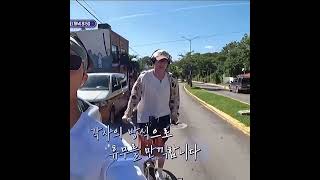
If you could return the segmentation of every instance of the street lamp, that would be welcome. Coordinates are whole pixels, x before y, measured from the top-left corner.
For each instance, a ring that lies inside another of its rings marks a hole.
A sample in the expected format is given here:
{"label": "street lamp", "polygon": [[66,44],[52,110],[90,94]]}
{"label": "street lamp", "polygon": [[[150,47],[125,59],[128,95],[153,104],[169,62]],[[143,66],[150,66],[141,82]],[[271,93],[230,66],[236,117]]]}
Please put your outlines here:
{"label": "street lamp", "polygon": [[192,38],[187,38],[184,36],[180,37],[186,40],[190,42],[189,43],[190,47],[189,45],[190,49],[189,50],[191,56],[191,44],[192,40],[199,38],[199,36],[196,36]]}
{"label": "street lamp", "polygon": [[[189,51],[190,53],[190,59],[191,57],[191,46],[192,40],[199,38],[199,36],[196,36],[192,38],[187,38],[184,36],[180,37],[188,41],[189,41],[189,46],[190,44],[189,48],[190,47]],[[190,66],[189,75],[189,82],[190,80],[189,84],[192,88],[192,77],[191,73],[192,75],[191,68]]]}

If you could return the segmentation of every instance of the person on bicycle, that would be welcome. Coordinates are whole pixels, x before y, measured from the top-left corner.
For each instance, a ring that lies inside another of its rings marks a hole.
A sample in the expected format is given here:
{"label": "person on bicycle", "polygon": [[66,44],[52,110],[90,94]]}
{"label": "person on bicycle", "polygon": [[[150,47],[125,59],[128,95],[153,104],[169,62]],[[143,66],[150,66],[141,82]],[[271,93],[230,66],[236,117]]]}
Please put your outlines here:
{"label": "person on bicycle", "polygon": [[130,158],[114,160],[110,155],[112,152],[112,145],[116,145],[116,147],[122,147],[127,145],[119,138],[111,138],[108,142],[102,134],[103,129],[108,129],[105,125],[101,123],[100,115],[98,107],[78,98],[77,95],[77,91],[86,81],[88,76],[87,71],[90,66],[89,61],[89,57],[85,48],[78,37],[70,36],[70,179],[73,180],[144,180],[146,179],[138,165],[137,165]]}
{"label": "person on bicycle", "polygon": [[[165,149],[165,143],[168,138],[160,138],[165,136],[165,129],[170,132],[170,124],[176,124],[178,120],[179,113],[178,113],[180,101],[178,81],[172,74],[168,72],[168,66],[172,60],[171,55],[163,49],[158,49],[151,55],[151,60],[154,66],[153,69],[142,72],[134,84],[132,89],[127,108],[122,118],[126,123],[132,117],[134,112],[137,111],[137,117],[138,128],[145,129],[148,127],[148,133],[153,136],[161,134],[161,137],[154,139],[153,144],[156,144],[158,147],[161,146]],[[165,160],[165,158],[162,154],[154,153],[158,160],[157,179],[163,179],[162,172]],[[145,136],[139,135],[138,140],[139,147],[145,156],[143,143],[146,142]]]}

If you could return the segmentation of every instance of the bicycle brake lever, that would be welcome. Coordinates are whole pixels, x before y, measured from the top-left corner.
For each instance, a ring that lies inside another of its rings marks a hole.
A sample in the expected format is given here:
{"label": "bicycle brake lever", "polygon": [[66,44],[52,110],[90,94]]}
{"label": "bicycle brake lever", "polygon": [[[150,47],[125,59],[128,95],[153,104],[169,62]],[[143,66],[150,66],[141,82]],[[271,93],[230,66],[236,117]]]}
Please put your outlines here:
{"label": "bicycle brake lever", "polygon": [[171,124],[176,125],[180,124],[180,122],[174,122]]}
{"label": "bicycle brake lever", "polygon": [[130,124],[133,126],[135,126],[135,124],[133,123],[131,118],[128,118],[127,120],[129,123]]}

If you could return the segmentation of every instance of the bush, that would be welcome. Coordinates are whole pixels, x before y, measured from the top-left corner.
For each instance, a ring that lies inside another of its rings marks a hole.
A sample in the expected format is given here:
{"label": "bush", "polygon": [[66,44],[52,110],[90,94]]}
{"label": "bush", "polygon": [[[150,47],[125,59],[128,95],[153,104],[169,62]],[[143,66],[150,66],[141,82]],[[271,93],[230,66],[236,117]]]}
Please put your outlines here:
{"label": "bush", "polygon": [[222,82],[220,76],[218,74],[214,73],[213,76],[213,80],[215,84],[220,84]]}

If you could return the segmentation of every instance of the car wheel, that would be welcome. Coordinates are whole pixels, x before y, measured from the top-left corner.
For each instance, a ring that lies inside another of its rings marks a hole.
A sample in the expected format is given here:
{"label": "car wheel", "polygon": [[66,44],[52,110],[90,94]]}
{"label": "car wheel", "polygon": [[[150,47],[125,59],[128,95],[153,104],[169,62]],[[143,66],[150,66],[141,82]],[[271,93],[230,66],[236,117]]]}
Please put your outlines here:
{"label": "car wheel", "polygon": [[115,118],[115,110],[113,106],[112,109],[111,109],[109,118],[112,124],[113,122],[114,124]]}

